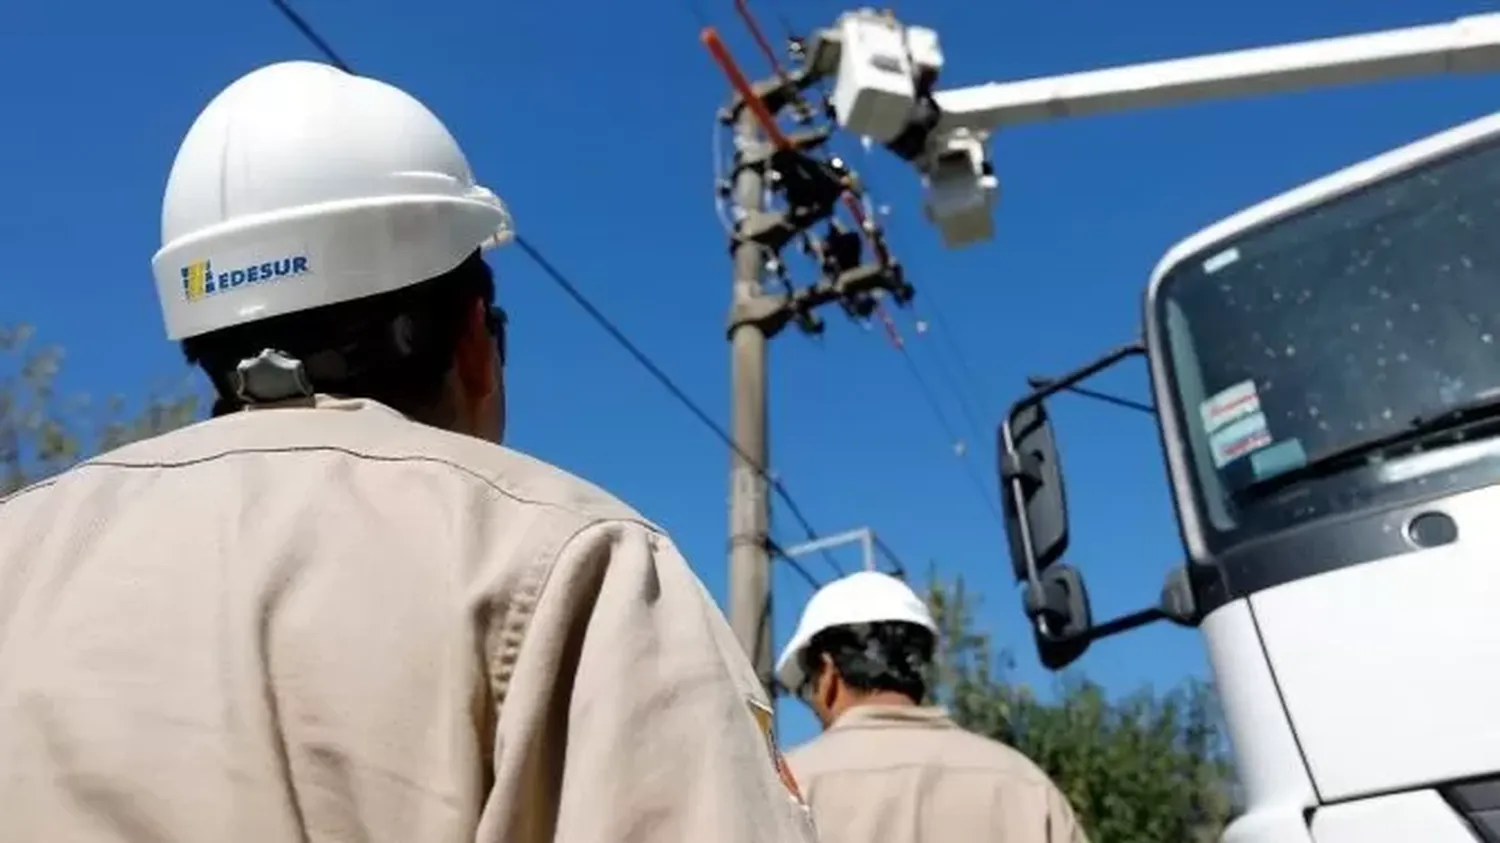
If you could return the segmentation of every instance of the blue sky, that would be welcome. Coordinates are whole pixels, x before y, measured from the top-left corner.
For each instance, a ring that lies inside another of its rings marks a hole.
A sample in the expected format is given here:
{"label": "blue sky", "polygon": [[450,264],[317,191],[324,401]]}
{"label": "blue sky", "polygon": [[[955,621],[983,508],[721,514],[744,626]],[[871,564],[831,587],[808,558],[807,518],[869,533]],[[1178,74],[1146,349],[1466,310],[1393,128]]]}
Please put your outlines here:
{"label": "blue sky", "polygon": [[[543,3],[300,0],[299,7],[358,70],[399,84],[430,104],[462,142],[480,179],[510,202],[520,228],[716,417],[727,418],[728,361],[723,329],[730,268],[711,200],[710,121],[726,87],[696,39],[700,12],[722,28],[739,60],[762,72],[728,0]],[[945,251],[921,218],[916,179],[890,158],[844,148],[887,205],[892,243],[918,288],[917,313],[897,316],[919,363],[962,432],[960,408],[938,361],[960,374],[933,332],[917,336],[911,319],[937,311],[974,376],[965,389],[985,428],[969,452],[993,496],[993,425],[1030,373],[1058,373],[1136,335],[1146,275],[1171,244],[1236,209],[1356,160],[1489,111],[1500,92],[1495,79],[1448,77],[1016,128],[992,142],[1002,186],[995,241],[963,252]],[[182,362],[163,336],[148,265],[157,244],[160,193],[177,144],[196,113],[227,82],[263,62],[316,56],[266,1],[113,3],[51,0],[10,4],[0,17],[0,97],[8,116],[0,140],[9,211],[0,215],[0,251],[9,270],[0,290],[2,319],[29,321],[69,352],[64,384],[72,390],[133,395],[183,376]],[[835,311],[821,343],[790,333],[775,341],[771,378],[773,463],[816,527],[827,534],[869,524],[919,573],[931,561],[984,593],[980,622],[1016,652],[1019,678],[1045,684],[1010,584],[1001,530],[899,358],[879,333],[848,326]],[[725,450],[515,250],[495,257],[513,327],[510,443],[606,486],[670,529],[716,597],[725,596],[726,462]],[[1174,0],[1020,3],[933,0],[897,7],[904,18],[939,30],[946,55],[945,87],[1442,20],[1490,9],[1480,0],[1272,1],[1231,6]],[[1073,397],[1055,403],[1074,522],[1072,561],[1087,573],[1098,616],[1134,609],[1156,598],[1163,573],[1182,559],[1151,419]],[[1205,673],[1203,650],[1191,631],[1154,628],[1095,646],[1080,668],[1118,692]],[[830,23],[844,7],[829,0],[754,0],[768,25],[784,13],[800,28]],[[777,644],[788,635],[809,588],[784,565],[775,572]],[[1139,362],[1098,385],[1138,398],[1148,391]],[[811,720],[795,704],[784,706],[783,735],[792,744],[812,733]],[[785,512],[776,520],[783,543],[800,538]]]}

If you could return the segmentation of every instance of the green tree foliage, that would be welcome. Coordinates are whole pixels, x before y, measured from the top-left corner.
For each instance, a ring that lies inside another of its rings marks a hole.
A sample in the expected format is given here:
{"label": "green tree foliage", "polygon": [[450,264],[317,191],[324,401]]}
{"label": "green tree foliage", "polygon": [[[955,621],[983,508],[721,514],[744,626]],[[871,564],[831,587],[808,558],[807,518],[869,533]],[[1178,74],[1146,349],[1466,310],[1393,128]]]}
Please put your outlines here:
{"label": "green tree foliage", "polygon": [[60,347],[38,345],[30,326],[0,326],[0,494],[6,494],[66,468],[86,456],[185,425],[199,417],[204,404],[199,395],[187,386],[150,395],[140,406],[132,407],[119,397],[102,402],[90,401],[86,396],[61,394],[56,383],[65,355]]}
{"label": "green tree foliage", "polygon": [[1070,799],[1094,843],[1190,843],[1215,841],[1231,815],[1232,775],[1215,698],[1207,684],[1192,680],[1162,695],[1148,689],[1113,701],[1096,684],[1072,675],[1061,679],[1052,700],[1042,700],[1027,686],[1006,680],[1012,662],[972,623],[974,602],[960,579],[946,584],[934,578],[928,596],[944,638],[934,666],[933,692],[962,726],[1017,748],[1048,772]]}

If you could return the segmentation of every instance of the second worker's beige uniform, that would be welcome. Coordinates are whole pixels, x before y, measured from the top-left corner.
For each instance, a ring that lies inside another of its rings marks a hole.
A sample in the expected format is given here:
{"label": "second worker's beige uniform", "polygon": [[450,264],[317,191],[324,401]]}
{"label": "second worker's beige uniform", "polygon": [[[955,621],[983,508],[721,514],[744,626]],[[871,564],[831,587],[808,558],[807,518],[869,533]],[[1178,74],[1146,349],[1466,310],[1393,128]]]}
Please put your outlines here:
{"label": "second worker's beige uniform", "polygon": [[779,777],[761,711],[765,696],[719,611],[666,534],[605,493],[543,463],[494,445],[420,425],[373,401],[320,399],[317,407],[262,409],[229,415],[115,451],[0,501],[0,840],[9,843],[437,843],[812,842],[806,815]]}
{"label": "second worker's beige uniform", "polygon": [[1034,763],[1009,746],[960,729],[941,709],[877,705],[850,707],[823,735],[787,754],[787,760],[813,813],[821,843],[1088,843],[1065,796]]}

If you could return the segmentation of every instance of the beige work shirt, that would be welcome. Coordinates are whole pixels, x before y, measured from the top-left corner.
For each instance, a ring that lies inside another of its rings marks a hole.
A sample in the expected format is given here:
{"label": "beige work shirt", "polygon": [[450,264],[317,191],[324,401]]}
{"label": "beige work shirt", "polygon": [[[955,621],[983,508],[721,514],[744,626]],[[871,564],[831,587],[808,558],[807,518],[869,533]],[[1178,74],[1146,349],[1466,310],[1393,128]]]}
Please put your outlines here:
{"label": "beige work shirt", "polygon": [[787,760],[812,811],[822,843],[958,843],[977,840],[995,843],[1088,843],[1065,796],[1034,763],[1009,746],[960,729],[941,709],[874,705],[848,709],[823,735],[788,753]]}
{"label": "beige work shirt", "polygon": [[0,501],[0,840],[4,843],[192,843],[713,841],[811,843],[809,821],[782,781],[754,707],[765,697],[717,607],[668,537],[618,500],[551,466],[495,445],[419,425],[374,402],[320,399],[318,405],[239,412],[117,450]]}

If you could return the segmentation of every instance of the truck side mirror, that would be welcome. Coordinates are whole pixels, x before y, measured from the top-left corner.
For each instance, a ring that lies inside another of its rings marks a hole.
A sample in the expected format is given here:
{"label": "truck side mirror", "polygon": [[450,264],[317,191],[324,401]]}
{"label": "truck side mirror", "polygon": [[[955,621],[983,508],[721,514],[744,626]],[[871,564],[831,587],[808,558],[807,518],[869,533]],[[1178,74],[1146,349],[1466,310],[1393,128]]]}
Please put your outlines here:
{"label": "truck side mirror", "polygon": [[1039,575],[1039,589],[1028,584],[1023,591],[1023,607],[1032,625],[1037,652],[1042,665],[1052,671],[1061,670],[1082,656],[1095,636],[1088,596],[1081,573],[1067,564],[1056,564]]}
{"label": "truck side mirror", "polygon": [[1016,405],[998,433],[999,474],[1004,521],[1015,578],[1026,581],[1032,569],[1040,573],[1059,560],[1067,549],[1069,537],[1066,503],[1057,447],[1051,425],[1040,401],[1022,401]]}

